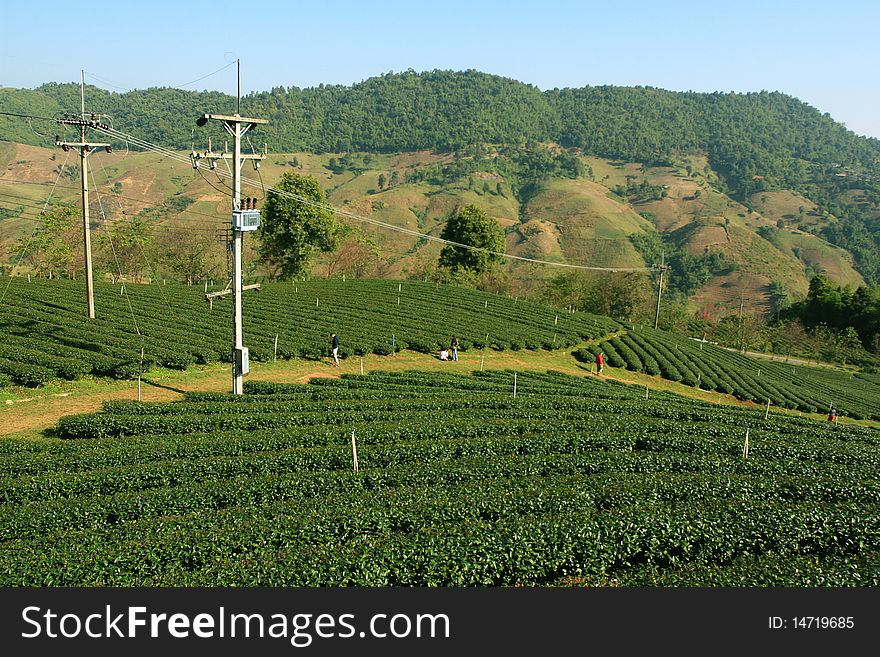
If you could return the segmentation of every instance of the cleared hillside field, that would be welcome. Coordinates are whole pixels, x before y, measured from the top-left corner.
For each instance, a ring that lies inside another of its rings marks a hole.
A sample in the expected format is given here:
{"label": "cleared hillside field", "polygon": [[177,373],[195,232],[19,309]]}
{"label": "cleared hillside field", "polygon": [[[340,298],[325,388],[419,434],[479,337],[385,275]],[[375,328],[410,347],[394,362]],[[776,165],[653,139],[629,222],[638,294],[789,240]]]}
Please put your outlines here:
{"label": "cleared hillside field", "polygon": [[[555,373],[521,373],[488,370],[467,376],[445,373],[380,373],[314,380],[305,385],[246,382],[246,394],[192,393],[181,403],[109,403],[101,413],[63,418],[50,438],[0,440],[0,583],[4,586],[448,586],[517,585],[877,586],[880,582],[880,483],[876,479],[880,431],[773,414],[766,421],[761,410],[718,406],[656,392],[648,401],[637,387]],[[353,468],[352,433],[356,440],[358,471]]]}
{"label": "cleared hillside field", "polygon": [[[388,355],[405,348],[431,354],[457,335],[462,349],[549,349],[569,347],[587,339],[601,337],[621,327],[618,323],[605,317],[556,310],[542,305],[456,287],[417,282],[342,280],[337,279],[265,285],[258,291],[246,291],[243,303],[245,342],[252,360],[269,361],[276,358],[320,358],[328,356],[331,331],[339,333],[341,358],[372,353]],[[127,378],[154,366],[182,369],[195,363],[230,362],[231,298],[215,300],[210,310],[201,286],[163,285],[115,285],[103,282],[95,283],[96,320],[86,318],[83,281],[13,278],[0,281],[8,289],[0,315],[3,339],[0,349],[0,384],[41,385],[55,378],[73,379],[87,375]]]}

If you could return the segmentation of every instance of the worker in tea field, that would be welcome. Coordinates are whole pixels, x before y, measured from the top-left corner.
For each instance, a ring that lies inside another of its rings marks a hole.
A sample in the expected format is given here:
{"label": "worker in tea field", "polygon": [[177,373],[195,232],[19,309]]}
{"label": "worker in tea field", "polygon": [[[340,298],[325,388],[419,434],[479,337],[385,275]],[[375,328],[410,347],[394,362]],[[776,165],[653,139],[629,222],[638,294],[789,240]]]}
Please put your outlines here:
{"label": "worker in tea field", "polygon": [[828,419],[829,422],[836,423],[837,419],[837,413],[836,409],[832,406],[829,412]]}
{"label": "worker in tea field", "polygon": [[449,353],[445,346],[440,348],[442,349],[441,350],[439,355],[439,359],[442,361],[449,361]]}
{"label": "worker in tea field", "polygon": [[335,366],[338,367],[339,365],[338,351],[339,349],[339,339],[337,334],[334,332],[330,334],[332,339],[331,351]]}
{"label": "worker in tea field", "polygon": [[459,340],[454,334],[451,339],[452,361],[457,361],[459,360],[458,356]]}
{"label": "worker in tea field", "polygon": [[604,354],[600,351],[596,356],[597,373],[601,374],[603,372],[604,362]]}

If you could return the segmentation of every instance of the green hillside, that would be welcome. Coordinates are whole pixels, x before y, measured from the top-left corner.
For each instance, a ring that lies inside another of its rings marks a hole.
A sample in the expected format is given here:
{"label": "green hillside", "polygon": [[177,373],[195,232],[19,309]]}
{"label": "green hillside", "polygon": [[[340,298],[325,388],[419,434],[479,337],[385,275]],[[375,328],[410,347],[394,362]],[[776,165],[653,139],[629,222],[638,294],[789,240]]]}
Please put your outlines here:
{"label": "green hillside", "polygon": [[[671,258],[675,249],[693,258],[719,253],[735,271],[732,275],[723,268],[685,285],[678,269],[670,273],[670,283],[690,296],[695,307],[723,313],[733,298],[746,297],[750,311],[768,311],[770,284],[782,284],[793,298],[803,298],[811,275],[823,273],[836,284],[864,285],[849,253],[789,223],[777,229],[781,216],[770,202],[752,211],[712,186],[719,180],[703,158],[683,158],[677,166],[650,167],[595,158],[578,158],[576,170],[564,169],[566,151],[539,146],[496,152],[369,154],[270,154],[257,180],[260,185],[273,185],[288,169],[316,177],[327,192],[331,203],[349,214],[341,219],[355,229],[354,235],[375,245],[357,264],[341,253],[316,259],[314,275],[342,274],[396,278],[422,278],[433,273],[441,245],[366,223],[373,220],[438,237],[449,214],[464,203],[478,204],[504,228],[508,254],[553,262],[604,267],[640,267]],[[180,162],[152,153],[116,152],[91,156],[93,239],[99,271],[135,278],[179,278],[168,258],[186,241],[199,241],[210,257],[196,278],[222,278],[226,257],[221,238],[229,201],[222,179],[199,174]],[[26,241],[50,192],[54,202],[80,203],[77,159],[51,149],[1,142],[7,165],[0,178],[0,262],[17,263],[10,250],[17,240]],[[550,279],[558,271],[548,267],[528,268],[516,262],[503,266],[511,280],[532,284]],[[136,224],[142,227],[145,244],[125,255],[109,249],[109,239],[125,239]],[[72,271],[82,268],[79,233],[71,231]],[[655,239],[662,235],[664,244],[649,252],[635,247],[633,238]],[[16,272],[35,265],[30,256]],[[255,254],[248,250],[247,260],[255,264]],[[245,244],[252,250],[255,244],[250,236]]]}
{"label": "green hillside", "polygon": [[[427,150],[451,154],[487,144],[502,147],[553,142],[584,155],[648,165],[673,165],[684,156],[704,157],[714,176],[713,187],[744,203],[756,193],[790,190],[805,197],[833,221],[820,222],[812,229],[828,241],[851,252],[856,269],[870,283],[880,282],[880,180],[880,141],[857,136],[817,109],[783,93],[684,93],[646,87],[591,87],[544,91],[522,82],[473,71],[408,72],[378,76],[351,86],[327,85],[306,89],[278,87],[242,98],[243,113],[268,118],[271,122],[254,133],[255,143],[267,143],[274,152],[346,153],[365,152],[389,154]],[[192,142],[192,120],[202,112],[233,112],[234,98],[214,92],[193,92],[162,88],[113,93],[89,86],[86,95],[89,108],[112,116],[115,128],[170,148],[189,149]],[[0,90],[0,111],[53,117],[61,110],[75,110],[80,103],[77,85],[49,83],[33,90]],[[22,118],[1,117],[0,138],[45,146],[55,131],[51,123],[43,124],[41,139]],[[515,176],[506,175],[518,199],[535,179],[522,166]],[[203,141],[213,134],[217,144],[227,136],[206,126],[198,135]]]}

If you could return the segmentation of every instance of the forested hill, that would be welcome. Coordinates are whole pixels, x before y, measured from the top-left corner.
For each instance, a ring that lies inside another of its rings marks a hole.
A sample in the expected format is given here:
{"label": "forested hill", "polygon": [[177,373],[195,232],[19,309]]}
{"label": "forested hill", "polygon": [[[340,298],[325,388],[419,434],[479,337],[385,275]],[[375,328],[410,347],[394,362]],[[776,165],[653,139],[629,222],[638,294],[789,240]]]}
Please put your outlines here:
{"label": "forested hill", "polygon": [[[582,150],[584,154],[644,164],[664,164],[685,153],[705,153],[722,191],[745,203],[757,192],[792,188],[815,203],[824,214],[837,218],[822,227],[822,237],[851,251],[859,269],[872,283],[880,280],[880,140],[858,136],[825,113],[780,92],[734,93],[673,92],[649,87],[590,87],[545,91],[518,81],[474,71],[407,72],[378,76],[351,86],[325,85],[306,89],[278,87],[242,98],[241,114],[268,118],[271,122],[248,135],[257,149],[267,142],[272,152],[401,152],[423,150],[456,151],[475,144],[527,145],[546,141]],[[163,146],[189,149],[193,142],[193,123],[200,113],[233,113],[236,99],[221,93],[154,88],[117,94],[89,86],[86,90],[86,109],[110,115],[115,128]],[[80,85],[51,83],[32,90],[0,89],[0,111],[50,117],[80,108]],[[51,146],[55,125],[0,117],[0,140]],[[209,125],[195,133],[199,148],[212,133],[217,144],[228,138],[217,125]]]}
{"label": "forested hill", "polygon": [[[547,141],[582,149],[590,155],[656,164],[684,151],[707,151],[713,168],[725,175],[732,190],[747,194],[755,185],[797,187],[808,181],[812,165],[836,164],[862,170],[880,167],[880,140],[859,137],[822,112],[783,93],[765,92],[747,94],[675,92],[647,87],[592,87],[544,91],[518,81],[477,72],[430,71],[381,75],[351,86],[324,85],[306,89],[276,87],[270,91],[251,94],[242,100],[242,113],[271,119],[256,138],[269,143],[273,151],[343,152],[352,151],[397,152],[425,149],[448,151],[479,143],[512,144]],[[200,112],[232,113],[235,99],[216,92],[193,92],[161,87],[116,94],[89,86],[86,96],[88,109],[112,115],[114,127],[168,147],[190,148],[193,122]],[[0,89],[0,110],[50,116],[80,107],[79,85],[50,83],[33,90]],[[25,124],[2,121],[3,139],[38,144],[40,138]]]}

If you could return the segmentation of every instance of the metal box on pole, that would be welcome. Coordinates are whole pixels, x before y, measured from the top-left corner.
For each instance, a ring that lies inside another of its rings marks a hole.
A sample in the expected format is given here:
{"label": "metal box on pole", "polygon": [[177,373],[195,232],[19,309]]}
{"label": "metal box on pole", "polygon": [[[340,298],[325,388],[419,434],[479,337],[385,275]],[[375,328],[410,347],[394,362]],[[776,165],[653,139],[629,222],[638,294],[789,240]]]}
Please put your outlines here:
{"label": "metal box on pole", "polygon": [[245,375],[249,373],[249,349],[246,347],[237,347],[235,350],[235,357],[237,370],[240,374]]}
{"label": "metal box on pole", "polygon": [[260,224],[260,210],[233,210],[232,217],[232,225],[234,230],[243,231],[254,231],[258,229]]}

